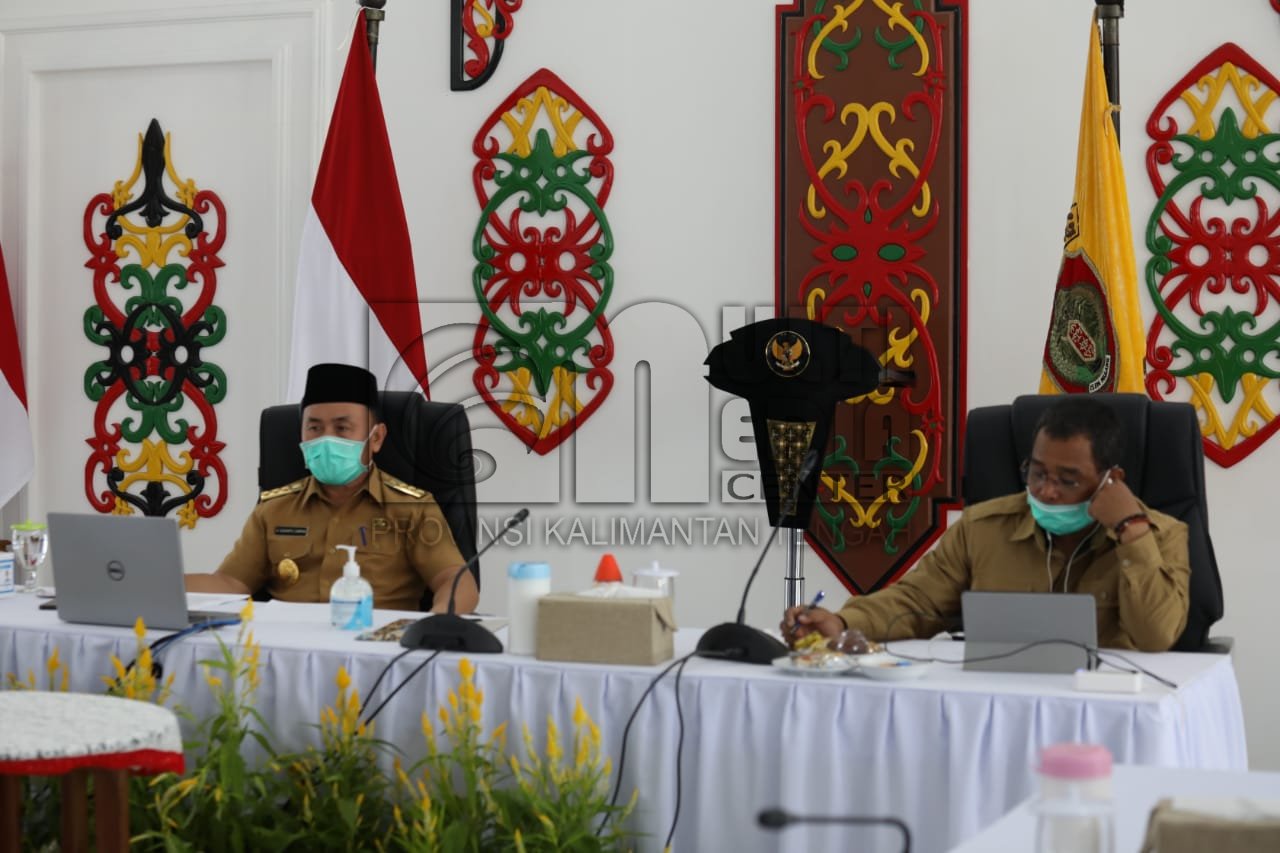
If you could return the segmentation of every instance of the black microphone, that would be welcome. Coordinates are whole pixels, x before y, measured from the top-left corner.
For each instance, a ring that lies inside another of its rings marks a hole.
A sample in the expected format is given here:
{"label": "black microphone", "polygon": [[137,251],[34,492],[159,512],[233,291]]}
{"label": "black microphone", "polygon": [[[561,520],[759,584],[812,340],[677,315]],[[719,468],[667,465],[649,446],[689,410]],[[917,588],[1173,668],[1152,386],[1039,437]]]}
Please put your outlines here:
{"label": "black microphone", "polygon": [[453,579],[446,613],[427,616],[408,626],[401,637],[400,643],[403,647],[481,653],[501,653],[504,648],[496,636],[475,621],[456,615],[456,593],[460,580],[482,556],[512,528],[521,523],[529,516],[529,510],[525,508],[517,512],[491,540],[463,565]]}
{"label": "black microphone", "polygon": [[[783,516],[780,506],[778,520],[756,562],[746,584],[735,622],[721,624],[708,629],[699,640],[697,651],[733,661],[761,664],[769,664],[773,659],[788,654],[786,645],[766,633],[745,624],[745,609],[750,588],[785,519],[796,515],[794,511],[788,516]],[[814,471],[820,458],[820,451],[816,448],[810,448],[803,461],[789,503],[798,510],[800,495],[804,483]]]}
{"label": "black microphone", "polygon": [[777,830],[796,823],[872,826],[878,825],[892,827],[900,831],[903,837],[903,853],[911,853],[911,833],[905,822],[895,817],[856,816],[795,815],[779,808],[762,810],[758,815],[758,824],[764,828]]}

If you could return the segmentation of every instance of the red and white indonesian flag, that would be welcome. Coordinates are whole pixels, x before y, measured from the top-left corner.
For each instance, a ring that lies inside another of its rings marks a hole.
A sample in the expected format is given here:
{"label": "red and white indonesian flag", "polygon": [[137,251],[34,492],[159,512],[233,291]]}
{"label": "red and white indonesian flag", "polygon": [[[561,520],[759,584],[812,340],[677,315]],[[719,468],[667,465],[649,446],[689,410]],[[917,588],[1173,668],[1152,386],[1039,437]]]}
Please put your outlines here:
{"label": "red and white indonesian flag", "polygon": [[302,236],[295,296],[288,394],[289,401],[301,400],[308,368],[316,363],[337,362],[365,366],[377,376],[381,387],[406,390],[418,385],[427,393],[427,369],[409,236],[366,35],[364,15],[359,15],[329,128]]}
{"label": "red and white indonesian flag", "polygon": [[23,368],[16,327],[4,264],[3,252],[0,250],[0,508],[9,501],[30,479],[34,465],[34,453],[27,408]]}

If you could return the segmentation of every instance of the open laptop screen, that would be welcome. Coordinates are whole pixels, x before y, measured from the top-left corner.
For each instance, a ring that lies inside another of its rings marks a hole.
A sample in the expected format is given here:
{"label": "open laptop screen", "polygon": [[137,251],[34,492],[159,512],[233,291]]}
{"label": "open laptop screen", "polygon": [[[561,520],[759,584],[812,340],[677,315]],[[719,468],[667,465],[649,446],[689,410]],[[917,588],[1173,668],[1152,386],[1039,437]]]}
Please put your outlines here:
{"label": "open laptop screen", "polygon": [[[1097,647],[1096,606],[1093,596],[1084,594],[991,592],[968,591],[961,594],[965,636],[965,669],[991,671],[1053,673],[1069,673],[1090,667]],[[1043,643],[1009,656],[1000,657],[1030,643]]]}
{"label": "open laptop screen", "polygon": [[93,514],[49,513],[50,543],[56,577],[56,598],[59,617],[65,621],[90,624],[132,626],[139,616],[149,628],[182,629],[189,625],[180,542],[176,523],[172,518],[118,516]]}

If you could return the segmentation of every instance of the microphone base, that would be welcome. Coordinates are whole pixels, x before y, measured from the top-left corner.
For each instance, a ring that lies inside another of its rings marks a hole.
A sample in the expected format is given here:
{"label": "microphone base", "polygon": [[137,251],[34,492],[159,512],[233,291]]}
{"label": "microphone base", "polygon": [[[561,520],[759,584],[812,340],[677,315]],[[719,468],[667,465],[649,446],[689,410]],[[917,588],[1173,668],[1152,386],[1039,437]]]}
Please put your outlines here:
{"label": "microphone base", "polygon": [[421,619],[407,627],[400,641],[401,646],[408,648],[466,652],[476,654],[503,653],[503,646],[496,636],[476,622],[452,614],[435,614]]}
{"label": "microphone base", "polygon": [[707,630],[700,639],[697,646],[698,652],[707,652],[719,658],[737,662],[768,665],[776,658],[787,655],[789,650],[782,642],[759,630],[746,625],[735,623],[723,623]]}

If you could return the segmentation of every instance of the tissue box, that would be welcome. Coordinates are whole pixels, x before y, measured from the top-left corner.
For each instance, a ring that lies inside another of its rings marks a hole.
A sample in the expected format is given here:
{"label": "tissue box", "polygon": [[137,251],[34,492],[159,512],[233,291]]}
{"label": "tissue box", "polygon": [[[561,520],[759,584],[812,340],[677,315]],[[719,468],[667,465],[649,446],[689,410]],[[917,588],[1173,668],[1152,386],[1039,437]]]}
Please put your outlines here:
{"label": "tissue box", "polygon": [[1280,803],[1275,801],[1162,799],[1152,811],[1142,851],[1157,853],[1202,853],[1208,849],[1218,853],[1269,853],[1280,849]]}
{"label": "tissue box", "polygon": [[536,658],[542,660],[639,665],[652,665],[673,658],[673,639],[676,628],[669,598],[596,598],[565,594],[551,594],[539,598],[536,640]]}

